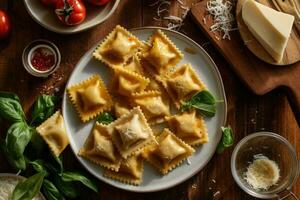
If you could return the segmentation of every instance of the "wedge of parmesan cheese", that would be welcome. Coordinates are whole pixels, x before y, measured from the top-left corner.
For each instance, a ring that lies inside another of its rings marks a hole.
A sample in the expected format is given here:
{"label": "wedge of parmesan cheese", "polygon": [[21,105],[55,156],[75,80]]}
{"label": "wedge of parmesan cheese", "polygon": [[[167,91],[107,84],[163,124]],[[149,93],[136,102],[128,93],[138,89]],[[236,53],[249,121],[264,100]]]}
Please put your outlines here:
{"label": "wedge of parmesan cheese", "polygon": [[257,2],[253,0],[248,0],[243,4],[242,11],[242,18],[245,23],[250,31],[259,42],[264,48],[272,57],[276,62],[280,62],[282,60],[283,56],[292,28],[294,20],[294,16],[285,13],[279,12],[275,10]]}

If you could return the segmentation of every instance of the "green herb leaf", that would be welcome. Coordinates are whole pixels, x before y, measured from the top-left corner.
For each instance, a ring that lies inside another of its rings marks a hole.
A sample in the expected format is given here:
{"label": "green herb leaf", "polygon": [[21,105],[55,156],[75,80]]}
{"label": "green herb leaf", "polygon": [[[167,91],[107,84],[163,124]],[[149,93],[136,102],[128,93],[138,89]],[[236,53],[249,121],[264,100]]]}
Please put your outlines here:
{"label": "green herb leaf", "polygon": [[41,95],[37,100],[34,105],[32,113],[31,125],[38,125],[40,124],[47,119],[54,113],[56,105],[59,99],[59,98],[55,96],[45,95]]}
{"label": "green herb leaf", "polygon": [[43,193],[45,196],[47,200],[65,200],[65,198],[63,196],[56,187],[53,183],[46,179],[45,179],[43,183]]}
{"label": "green herb leaf", "polygon": [[199,92],[192,97],[190,101],[193,103],[198,102],[204,103],[205,104],[214,105],[216,102],[214,97],[208,90],[204,90],[200,92]]}
{"label": "green herb leaf", "polygon": [[206,117],[211,117],[215,116],[216,110],[216,109],[215,105],[211,105],[202,103],[198,103],[198,102],[194,104],[193,103],[192,107],[196,108],[201,114],[202,115]]}
{"label": "green herb leaf", "polygon": [[233,131],[232,131],[231,127],[221,127],[222,133],[222,137],[220,142],[217,147],[217,153],[222,153],[225,149],[226,148],[227,148],[233,145],[234,141]]}
{"label": "green herb leaf", "polygon": [[63,195],[69,198],[73,199],[77,197],[79,194],[77,189],[76,191],[75,185],[71,182],[69,182],[63,181],[61,176],[57,176],[57,174],[54,178],[54,182],[56,186]]}
{"label": "green herb leaf", "polygon": [[48,174],[47,170],[45,166],[45,161],[41,159],[37,159],[39,160],[31,161],[29,162],[30,166],[31,164],[33,168],[36,172],[43,172],[43,171],[47,172],[46,176],[48,176]]}
{"label": "green herb leaf", "polygon": [[35,155],[40,155],[43,151],[45,149],[46,145],[43,139],[42,138],[37,132],[35,128],[32,128],[32,132],[31,143],[32,145],[35,150]]}
{"label": "green herb leaf", "polygon": [[13,158],[18,158],[22,156],[24,152],[25,148],[31,139],[32,133],[29,126],[24,122],[17,122],[13,124],[12,124],[10,128],[8,129],[5,141],[6,141],[6,146],[9,152]]}
{"label": "green herb leaf", "polygon": [[14,123],[15,122],[25,121],[25,115],[23,111],[22,107],[19,101],[15,100],[15,98],[10,98],[0,97],[0,116],[5,119],[9,120],[9,121]]}
{"label": "green herb leaf", "polygon": [[38,173],[30,177],[26,180],[22,182],[18,183],[13,192],[11,200],[32,200],[38,193],[39,192],[43,182],[46,172],[43,171],[43,172]]}
{"label": "green herb leaf", "polygon": [[96,192],[98,192],[98,189],[95,182],[92,181],[80,173],[78,172],[63,172],[62,176],[62,180],[68,182],[80,182],[87,187]]}
{"label": "green herb leaf", "polygon": [[12,124],[10,128],[8,129],[7,134],[5,140],[5,152],[11,164],[18,169],[24,170],[26,167],[26,163],[24,157],[24,151],[26,147],[30,141],[32,134],[31,128],[24,122],[17,122],[13,124]]}
{"label": "green herb leaf", "polygon": [[13,99],[19,102],[20,102],[20,100],[18,96],[14,93],[8,92],[0,92],[0,97]]}
{"label": "green herb leaf", "polygon": [[107,124],[105,125],[109,124],[115,120],[114,116],[107,112],[104,112],[100,114],[97,119],[97,122],[104,124]]}
{"label": "green herb leaf", "polygon": [[206,117],[212,117],[215,115],[216,111],[216,101],[214,97],[209,91],[205,90],[204,90],[200,92],[191,97],[191,99],[186,102],[183,103],[180,109],[182,112],[194,108],[198,110],[200,114]]}

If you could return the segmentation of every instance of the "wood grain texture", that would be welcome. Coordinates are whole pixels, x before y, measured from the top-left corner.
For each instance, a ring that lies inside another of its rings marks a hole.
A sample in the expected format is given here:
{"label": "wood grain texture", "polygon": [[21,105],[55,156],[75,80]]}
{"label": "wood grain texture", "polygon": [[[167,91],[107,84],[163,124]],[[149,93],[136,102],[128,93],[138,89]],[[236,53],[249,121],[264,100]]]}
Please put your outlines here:
{"label": "wood grain texture", "polygon": [[[200,28],[213,44],[231,65],[233,69],[246,85],[255,93],[259,95],[265,94],[274,89],[280,87],[285,88],[289,93],[290,101],[292,102],[297,121],[300,123],[300,80],[299,76],[300,72],[300,62],[283,67],[278,67],[264,62],[259,59],[253,54],[248,49],[244,43],[238,31],[231,31],[231,40],[222,40],[220,33],[214,33],[209,30],[210,26],[213,24],[213,20],[205,10],[206,4],[208,0],[205,0],[193,6],[191,13],[193,17]],[[207,20],[203,20],[204,17]]]}
{"label": "wood grain texture", "polygon": [[[244,22],[242,18],[242,7],[244,3],[247,0],[238,0],[236,7],[236,17],[238,28],[239,31],[244,44],[247,46],[250,51],[260,59],[270,64],[282,66],[287,65],[293,64],[299,61],[300,61],[300,33],[297,29],[295,24],[293,27],[287,46],[284,53],[282,61],[281,61],[277,63],[275,61],[259,42],[255,38],[248,28]],[[267,0],[259,0],[258,2],[271,8],[276,9],[275,5],[270,1],[272,0],[265,1]],[[299,24],[296,20],[295,23]]]}
{"label": "wood grain texture", "polygon": [[[33,102],[40,93],[52,93],[55,86],[61,90],[57,95],[61,95],[67,80],[74,67],[82,55],[90,48],[112,30],[115,25],[120,24],[128,28],[155,25],[163,25],[163,22],[152,20],[156,12],[154,7],[149,7],[150,1],[146,0],[122,0],[115,14],[106,22],[87,32],[69,36],[57,35],[42,28],[29,17],[21,1],[16,1],[11,13],[14,24],[13,34],[9,41],[0,44],[0,90],[16,92],[20,97],[25,109],[29,109]],[[232,127],[236,136],[235,144],[243,137],[254,132],[264,130],[276,132],[287,138],[296,149],[300,157],[300,131],[283,89],[277,89],[268,94],[261,96],[255,95],[243,85],[220,53],[210,44],[208,39],[192,20],[191,15],[184,20],[185,25],[181,30],[202,46],[211,56],[220,70],[224,82],[228,103],[228,117],[227,121]],[[160,192],[145,194],[141,194],[124,191],[98,181],[100,191],[98,195],[86,190],[82,190],[80,199],[97,200],[150,200],[154,199],[161,200],[204,200],[211,187],[213,193],[220,191],[215,199],[232,200],[251,200],[255,199],[240,190],[231,177],[230,166],[232,148],[220,155],[216,154],[205,168],[196,175],[178,186]],[[55,76],[51,76],[45,79],[35,78],[31,76],[23,69],[21,61],[21,54],[24,47],[31,41],[38,38],[47,39],[57,44],[62,54],[62,63],[59,70]],[[66,169],[79,170],[85,171],[78,162],[69,147],[63,154]],[[15,172],[9,166],[4,156],[0,152],[0,172]],[[299,179],[292,190],[300,197],[300,182]],[[4,126],[0,132],[1,138],[5,137]],[[187,0],[189,5],[198,1]],[[176,11],[173,7],[179,6],[175,2],[171,9]],[[0,0],[0,7],[4,6],[4,2]]]}

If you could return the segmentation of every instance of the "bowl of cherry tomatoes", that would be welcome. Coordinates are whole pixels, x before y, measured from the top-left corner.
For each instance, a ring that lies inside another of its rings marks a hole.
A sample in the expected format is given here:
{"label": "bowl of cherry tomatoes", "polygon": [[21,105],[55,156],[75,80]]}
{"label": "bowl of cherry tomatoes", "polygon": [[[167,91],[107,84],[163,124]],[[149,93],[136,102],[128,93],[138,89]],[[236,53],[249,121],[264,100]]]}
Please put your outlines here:
{"label": "bowl of cherry tomatoes", "polygon": [[51,31],[62,34],[70,34],[80,32],[86,30],[95,26],[103,22],[109,18],[113,13],[116,9],[120,1],[121,0],[23,0],[26,8],[28,12],[35,21],[45,28]]}

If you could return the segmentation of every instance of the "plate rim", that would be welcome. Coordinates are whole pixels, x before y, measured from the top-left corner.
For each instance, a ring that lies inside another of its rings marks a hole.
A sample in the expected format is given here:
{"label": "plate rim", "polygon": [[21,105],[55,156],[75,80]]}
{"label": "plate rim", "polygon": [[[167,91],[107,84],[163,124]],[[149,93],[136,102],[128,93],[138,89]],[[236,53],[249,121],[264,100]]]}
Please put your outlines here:
{"label": "plate rim", "polygon": [[[164,27],[150,26],[145,26],[141,27],[127,29],[130,31],[136,31],[148,29],[153,30],[158,30],[158,29],[176,34],[184,38],[198,47],[205,55],[212,64],[213,71],[217,76],[219,80],[217,80],[219,83],[224,102],[223,101],[224,107],[224,113],[222,117],[223,121],[221,122],[221,126],[225,126],[227,119],[227,110],[228,112],[226,94],[222,78],[217,66],[206,50],[193,40],[184,34],[174,30],[170,30]],[[140,190],[128,188],[125,188],[115,184],[112,184],[104,179],[101,179],[97,177],[88,169],[85,166],[81,161],[74,150],[71,144],[70,145],[71,149],[74,155],[82,167],[90,173],[95,178],[107,184],[116,188],[132,192],[141,193],[147,193],[160,191],[168,189],[180,184],[185,181],[192,177],[199,172],[210,162],[216,151],[217,147],[211,152],[208,158],[204,164],[192,173],[181,180],[173,183],[167,186],[160,187],[156,189],[144,189]],[[66,83],[63,95],[62,105],[61,108],[64,116],[64,106],[66,102],[67,96],[68,98],[67,91],[67,87],[69,83],[74,70],[78,67],[78,64],[82,62],[92,49],[95,49],[104,38],[102,38],[94,44],[79,60],[76,64]],[[219,143],[221,139],[221,133],[216,141]]]}
{"label": "plate rim", "polygon": [[82,32],[90,29],[104,22],[111,17],[112,14],[114,13],[118,6],[120,2],[120,0],[113,0],[115,1],[113,6],[112,8],[106,16],[98,22],[85,28],[84,28],[77,30],[70,31],[69,29],[66,29],[66,31],[59,30],[45,23],[43,23],[34,16],[32,10],[27,3],[27,0],[23,0],[23,2],[25,6],[27,12],[33,20],[44,28],[52,32],[65,35],[69,35]]}

